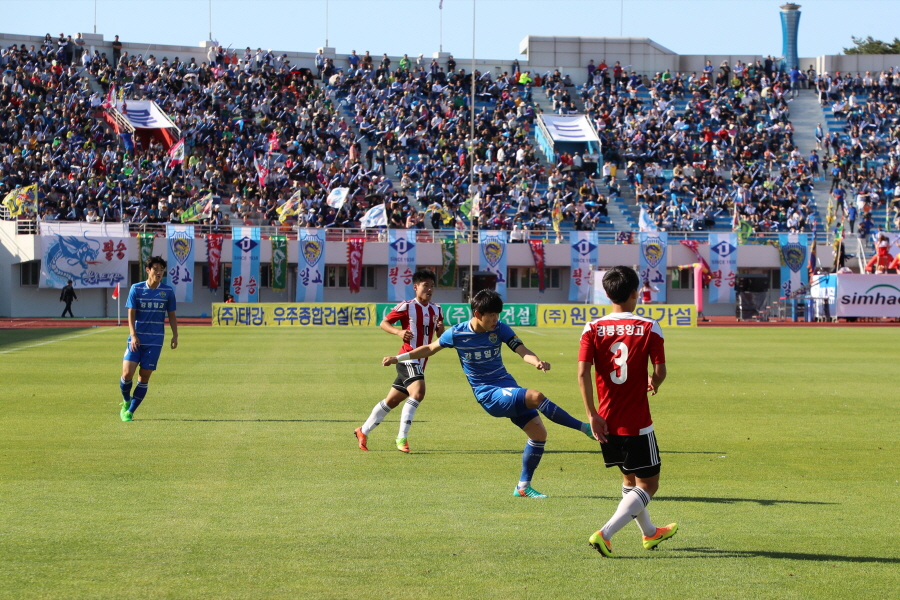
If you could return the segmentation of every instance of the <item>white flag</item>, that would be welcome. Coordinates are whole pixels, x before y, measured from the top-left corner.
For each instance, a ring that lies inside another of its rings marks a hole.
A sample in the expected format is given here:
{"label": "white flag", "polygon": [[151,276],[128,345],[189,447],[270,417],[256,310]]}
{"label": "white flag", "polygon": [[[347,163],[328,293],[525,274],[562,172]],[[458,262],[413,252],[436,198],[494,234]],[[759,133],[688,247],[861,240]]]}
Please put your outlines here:
{"label": "white flag", "polygon": [[362,228],[373,228],[381,226],[387,226],[387,222],[385,212],[385,208],[384,204],[379,204],[369,209],[361,219],[360,224]]}
{"label": "white flag", "polygon": [[642,207],[640,212],[639,219],[639,231],[644,232],[654,232],[658,231],[657,225],[650,217],[646,209]]}
{"label": "white flag", "polygon": [[345,203],[350,190],[347,188],[334,188],[329,194],[325,202],[331,207],[337,210],[341,209]]}

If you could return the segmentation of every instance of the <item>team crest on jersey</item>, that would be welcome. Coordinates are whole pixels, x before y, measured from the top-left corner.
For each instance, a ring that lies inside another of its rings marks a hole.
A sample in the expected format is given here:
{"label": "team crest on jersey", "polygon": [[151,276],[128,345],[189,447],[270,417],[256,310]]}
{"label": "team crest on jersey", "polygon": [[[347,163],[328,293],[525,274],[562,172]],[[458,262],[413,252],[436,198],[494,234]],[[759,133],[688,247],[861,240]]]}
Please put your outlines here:
{"label": "team crest on jersey", "polygon": [[309,266],[314,266],[318,263],[323,251],[323,246],[319,238],[311,236],[304,236],[301,241],[302,254]]}
{"label": "team crest on jersey", "polygon": [[498,337],[496,333],[490,333],[489,336],[489,341],[493,344],[497,343],[498,339]]}
{"label": "team crest on jersey", "polygon": [[789,267],[792,272],[799,272],[799,271],[805,262],[806,254],[806,249],[803,245],[796,243],[783,244],[781,250],[784,263]]}
{"label": "team crest on jersey", "polygon": [[665,249],[660,238],[658,237],[652,237],[647,239],[646,243],[642,249],[643,253],[648,265],[652,268],[654,268],[658,265],[664,254]]}
{"label": "team crest on jersey", "polygon": [[176,231],[171,234],[170,241],[170,245],[173,253],[179,263],[183,265],[189,257],[192,247],[193,240],[188,236],[187,232],[181,231]]}
{"label": "team crest on jersey", "polygon": [[166,293],[164,290],[160,290],[159,292],[159,296],[160,298],[164,298],[166,297]]}
{"label": "team crest on jersey", "polygon": [[503,256],[504,250],[503,244],[495,237],[491,238],[487,238],[482,247],[483,249],[483,253],[488,263],[492,266],[496,266]]}

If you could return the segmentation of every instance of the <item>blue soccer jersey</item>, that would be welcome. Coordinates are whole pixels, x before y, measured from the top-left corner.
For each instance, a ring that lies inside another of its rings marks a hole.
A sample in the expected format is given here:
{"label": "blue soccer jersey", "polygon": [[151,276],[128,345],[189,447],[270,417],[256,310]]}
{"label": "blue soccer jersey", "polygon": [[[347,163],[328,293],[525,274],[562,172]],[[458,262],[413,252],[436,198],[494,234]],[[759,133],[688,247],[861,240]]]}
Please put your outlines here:
{"label": "blue soccer jersey", "polygon": [[175,292],[171,286],[161,283],[155,288],[149,288],[146,282],[142,282],[133,285],[130,290],[125,308],[137,310],[135,325],[135,331],[142,347],[149,348],[161,348],[164,342],[165,332],[165,320],[168,313],[176,310]]}
{"label": "blue soccer jersey", "polygon": [[464,372],[470,384],[475,392],[480,386],[517,387],[515,380],[507,371],[501,358],[501,344],[507,344],[513,349],[522,343],[509,326],[502,322],[498,323],[494,330],[482,333],[473,331],[468,320],[446,330],[439,340],[441,347],[456,349]]}

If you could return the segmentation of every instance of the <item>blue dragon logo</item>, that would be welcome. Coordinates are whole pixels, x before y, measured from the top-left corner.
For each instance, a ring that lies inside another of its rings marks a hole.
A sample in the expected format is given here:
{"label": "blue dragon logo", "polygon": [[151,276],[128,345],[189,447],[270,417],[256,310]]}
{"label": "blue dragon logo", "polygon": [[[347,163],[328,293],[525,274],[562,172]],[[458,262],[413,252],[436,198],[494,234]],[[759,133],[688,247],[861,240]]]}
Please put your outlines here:
{"label": "blue dragon logo", "polygon": [[50,247],[47,253],[46,263],[49,273],[59,278],[64,282],[69,279],[75,282],[82,282],[83,277],[87,274],[91,264],[99,264],[95,260],[99,254],[100,242],[86,238],[82,240],[72,236],[59,236],[55,244]]}

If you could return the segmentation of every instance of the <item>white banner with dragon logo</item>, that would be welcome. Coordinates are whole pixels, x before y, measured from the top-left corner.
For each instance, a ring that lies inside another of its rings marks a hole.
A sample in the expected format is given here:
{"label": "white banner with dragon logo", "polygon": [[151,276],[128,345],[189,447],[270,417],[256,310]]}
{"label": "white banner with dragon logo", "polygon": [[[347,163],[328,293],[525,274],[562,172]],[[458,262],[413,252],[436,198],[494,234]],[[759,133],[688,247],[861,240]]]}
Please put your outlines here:
{"label": "white banner with dragon logo", "polygon": [[126,225],[121,223],[63,223],[42,221],[40,225],[41,265],[40,288],[63,288],[70,279],[76,288],[110,288],[119,283],[127,286],[128,266],[128,242],[130,238]]}

